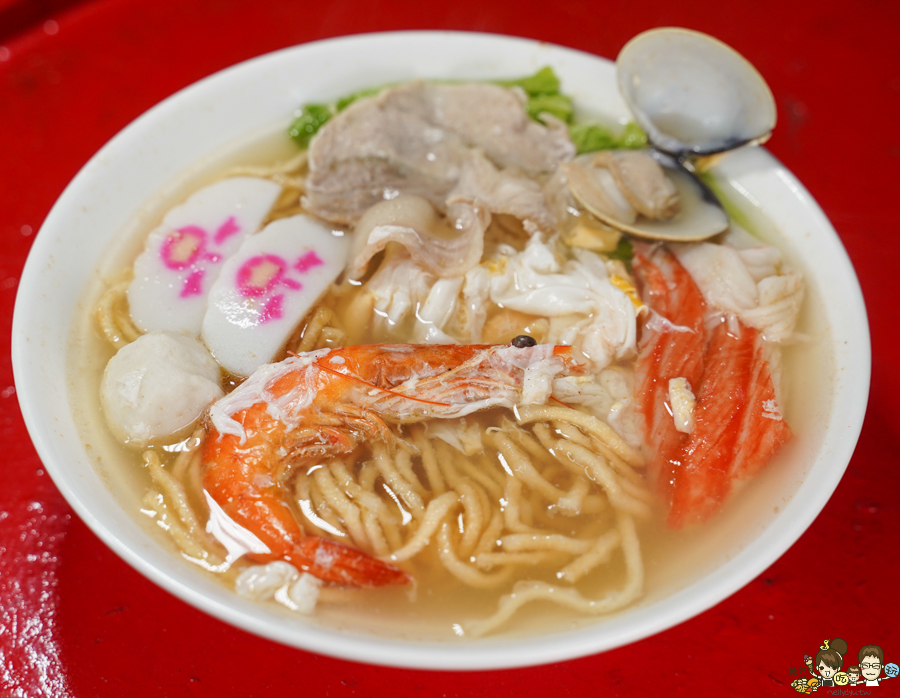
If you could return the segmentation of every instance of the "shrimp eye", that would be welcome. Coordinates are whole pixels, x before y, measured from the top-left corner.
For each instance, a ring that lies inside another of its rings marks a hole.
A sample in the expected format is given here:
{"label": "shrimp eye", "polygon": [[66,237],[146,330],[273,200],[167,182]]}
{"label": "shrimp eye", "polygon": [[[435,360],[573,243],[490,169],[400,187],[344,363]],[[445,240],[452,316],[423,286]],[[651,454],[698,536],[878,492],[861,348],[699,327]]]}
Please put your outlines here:
{"label": "shrimp eye", "polygon": [[520,335],[511,340],[511,345],[517,348],[523,348],[532,347],[537,344],[536,340],[532,337],[527,335]]}

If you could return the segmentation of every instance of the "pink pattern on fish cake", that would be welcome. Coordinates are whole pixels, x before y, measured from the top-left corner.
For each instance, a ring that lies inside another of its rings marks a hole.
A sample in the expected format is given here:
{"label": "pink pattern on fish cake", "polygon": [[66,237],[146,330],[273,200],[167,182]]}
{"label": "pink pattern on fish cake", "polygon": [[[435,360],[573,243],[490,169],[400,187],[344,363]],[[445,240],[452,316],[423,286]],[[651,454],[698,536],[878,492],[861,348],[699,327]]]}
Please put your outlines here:
{"label": "pink pattern on fish cake", "polygon": [[183,287],[179,297],[183,298],[197,295],[201,295],[203,291],[202,286],[203,279],[206,271],[201,269],[192,272],[185,278]]}
{"label": "pink pattern on fish cake", "polygon": [[314,267],[324,265],[324,261],[319,257],[315,251],[311,250],[301,257],[294,266],[297,271],[304,273]]}
{"label": "pink pattern on fish cake", "polygon": [[[278,255],[264,254],[252,257],[242,264],[236,274],[236,284],[239,294],[246,298],[259,298],[281,285],[285,279],[285,272],[288,266],[288,262]],[[258,285],[253,281],[253,276],[259,266],[268,263],[277,267],[277,271],[271,275],[263,286]]]}
{"label": "pink pattern on fish cake", "polygon": [[234,216],[230,216],[217,230],[214,239],[215,244],[220,244],[229,238],[238,233],[241,229],[235,220]]}
{"label": "pink pattern on fish cake", "polygon": [[[188,225],[177,229],[168,235],[163,242],[160,249],[160,257],[165,267],[175,272],[191,271],[182,279],[181,299],[204,294],[203,285],[208,267],[220,263],[223,258],[221,250],[209,249],[219,247],[227,240],[241,230],[234,217],[230,216],[216,231],[212,236],[203,228],[196,225]],[[176,247],[188,238],[193,238],[193,248],[185,259],[178,259]]]}
{"label": "pink pattern on fish cake", "polygon": [[273,320],[277,320],[283,318],[283,308],[284,294],[279,294],[269,299],[265,304],[260,318],[260,322],[263,323]]}
{"label": "pink pattern on fish cake", "polygon": [[[285,292],[276,292],[285,288],[287,292],[303,290],[302,283],[288,274],[293,270],[305,275],[310,269],[326,264],[315,251],[308,251],[297,259],[293,265],[281,256],[273,254],[262,254],[251,257],[238,268],[235,279],[236,290],[242,297],[256,300],[262,308],[259,317],[259,325],[283,318],[283,309],[285,298]],[[275,269],[261,286],[253,277],[260,265],[271,264]]]}
{"label": "pink pattern on fish cake", "polygon": [[[198,226],[189,225],[175,230],[166,237],[160,249],[160,256],[165,266],[175,271],[180,271],[192,265],[201,258],[206,248],[207,232]],[[183,260],[176,257],[174,248],[186,238],[192,238],[196,240],[195,247],[190,256]]]}

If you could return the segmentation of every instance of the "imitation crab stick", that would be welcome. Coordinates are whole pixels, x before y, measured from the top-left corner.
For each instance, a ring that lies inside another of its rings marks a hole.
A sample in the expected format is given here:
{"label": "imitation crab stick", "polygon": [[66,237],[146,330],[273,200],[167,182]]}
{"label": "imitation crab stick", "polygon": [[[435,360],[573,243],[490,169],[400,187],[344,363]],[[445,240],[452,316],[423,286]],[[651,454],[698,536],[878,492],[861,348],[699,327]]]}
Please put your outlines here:
{"label": "imitation crab stick", "polygon": [[[657,488],[669,506],[667,525],[674,527],[705,521],[719,511],[735,482],[757,474],[792,435],[778,405],[775,385],[764,342],[758,331],[743,325],[734,316],[722,315],[711,331],[705,330],[703,298],[694,282],[672,254],[661,248],[639,248],[634,268],[643,288],[644,299],[653,310],[643,329],[640,354],[636,368],[636,381],[646,443],[655,453],[651,465]],[[676,431],[667,392],[668,380],[684,376],[697,393],[694,427],[689,434]]]}

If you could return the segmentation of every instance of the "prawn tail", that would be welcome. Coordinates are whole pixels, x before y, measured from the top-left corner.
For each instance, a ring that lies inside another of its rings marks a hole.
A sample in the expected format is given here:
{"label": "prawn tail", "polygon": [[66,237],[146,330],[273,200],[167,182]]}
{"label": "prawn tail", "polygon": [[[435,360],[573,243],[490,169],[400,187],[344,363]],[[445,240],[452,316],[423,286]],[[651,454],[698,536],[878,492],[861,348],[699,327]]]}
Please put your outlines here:
{"label": "prawn tail", "polygon": [[349,546],[315,536],[304,536],[296,545],[294,550],[285,555],[285,559],[299,569],[304,570],[323,581],[340,585],[358,587],[378,587],[408,584],[411,580],[410,575],[396,567]]}

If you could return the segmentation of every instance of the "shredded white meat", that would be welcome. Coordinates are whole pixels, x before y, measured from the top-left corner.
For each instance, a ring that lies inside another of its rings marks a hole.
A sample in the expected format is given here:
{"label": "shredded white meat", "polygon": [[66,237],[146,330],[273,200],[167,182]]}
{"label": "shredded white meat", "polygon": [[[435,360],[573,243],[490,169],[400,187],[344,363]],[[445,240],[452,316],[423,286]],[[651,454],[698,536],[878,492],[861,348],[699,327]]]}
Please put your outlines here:
{"label": "shredded white meat", "polygon": [[458,277],[438,278],[420,266],[403,252],[390,254],[366,284],[366,290],[374,296],[375,326],[386,337],[400,337],[414,322],[413,340],[420,343],[439,344],[457,343],[457,337],[467,342],[479,343],[489,306],[495,306],[550,319],[550,331],[544,342],[573,346],[589,360],[592,370],[597,371],[618,360],[634,354],[636,339],[636,309],[628,294],[612,282],[604,258],[588,250],[575,250],[576,258],[561,262],[539,235],[533,235],[522,252],[501,245],[497,255]]}
{"label": "shredded white meat", "polygon": [[385,337],[400,338],[409,330],[410,323],[416,321],[416,341],[422,343],[453,344],[455,340],[444,332],[445,326],[457,309],[459,291],[463,281],[462,277],[439,280],[435,275],[425,270],[403,251],[387,256],[371,279],[366,283],[365,290],[374,297],[374,323],[377,333]]}
{"label": "shredded white meat", "polygon": [[575,250],[576,259],[560,262],[550,247],[537,236],[532,236],[523,252],[509,254],[499,271],[491,276],[489,300],[498,306],[551,319],[550,334],[546,341],[555,344],[572,345],[582,352],[596,371],[634,352],[636,337],[635,307],[627,294],[611,283],[603,258],[587,250]]}
{"label": "shredded white meat", "polygon": [[788,268],[783,262],[779,251],[771,247],[763,246],[738,250],[728,245],[701,243],[687,246],[672,246],[677,256],[697,284],[710,308],[718,314],[734,314],[746,325],[760,330],[766,341],[780,343],[792,340],[804,293],[803,277]]}
{"label": "shredded white meat", "polygon": [[240,596],[256,601],[274,600],[295,611],[308,615],[313,613],[317,604],[322,581],[307,573],[301,574],[293,565],[282,561],[275,561],[264,565],[252,565],[243,570],[235,582],[235,590]]}
{"label": "shredded white meat", "polygon": [[643,441],[635,416],[633,392],[634,378],[632,370],[621,366],[610,366],[593,375],[589,374],[558,377],[553,380],[553,396],[567,404],[583,406],[595,416],[607,423],[631,446],[640,447]]}

